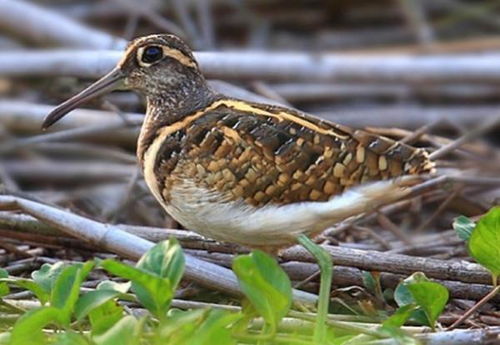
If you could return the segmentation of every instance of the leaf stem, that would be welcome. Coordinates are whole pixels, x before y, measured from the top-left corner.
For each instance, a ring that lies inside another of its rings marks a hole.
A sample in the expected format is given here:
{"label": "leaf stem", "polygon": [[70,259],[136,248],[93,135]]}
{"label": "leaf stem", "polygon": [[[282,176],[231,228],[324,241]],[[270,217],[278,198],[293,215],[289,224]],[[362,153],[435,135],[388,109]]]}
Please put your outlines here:
{"label": "leaf stem", "polygon": [[[267,322],[264,322],[261,333],[263,335],[269,335],[269,338],[274,338],[276,331],[273,326],[271,328]],[[265,345],[267,344],[269,339],[265,338],[267,339],[258,339],[256,345]]]}
{"label": "leaf stem", "polygon": [[330,292],[333,270],[333,263],[330,254],[312,241],[310,238],[303,234],[300,234],[297,239],[300,244],[317,260],[320,268],[321,278],[318,305],[318,313],[314,333],[314,340],[316,344],[324,344],[326,340],[326,332],[327,328],[326,326],[330,297]]}

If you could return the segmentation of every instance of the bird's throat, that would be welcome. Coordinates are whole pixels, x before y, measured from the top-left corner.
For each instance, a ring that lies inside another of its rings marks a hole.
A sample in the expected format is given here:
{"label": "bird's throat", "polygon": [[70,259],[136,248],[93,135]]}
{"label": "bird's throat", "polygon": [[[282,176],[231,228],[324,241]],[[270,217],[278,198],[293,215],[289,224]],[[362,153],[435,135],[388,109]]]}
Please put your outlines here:
{"label": "bird's throat", "polygon": [[139,161],[142,164],[144,154],[160,129],[164,127],[169,126],[206,107],[214,101],[217,97],[216,93],[204,82],[188,85],[183,85],[176,88],[165,89],[160,93],[147,95],[147,109],[145,118],[139,136],[137,148],[137,154]]}

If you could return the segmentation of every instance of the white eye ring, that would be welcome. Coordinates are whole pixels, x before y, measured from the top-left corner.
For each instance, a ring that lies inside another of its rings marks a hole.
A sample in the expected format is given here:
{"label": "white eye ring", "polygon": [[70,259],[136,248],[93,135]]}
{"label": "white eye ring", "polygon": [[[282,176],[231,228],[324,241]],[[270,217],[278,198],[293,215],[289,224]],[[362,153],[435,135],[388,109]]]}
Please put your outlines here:
{"label": "white eye ring", "polygon": [[150,66],[155,63],[161,60],[164,56],[164,55],[162,47],[154,45],[143,47],[142,47],[138,49],[138,51],[137,56],[139,65],[146,66]]}

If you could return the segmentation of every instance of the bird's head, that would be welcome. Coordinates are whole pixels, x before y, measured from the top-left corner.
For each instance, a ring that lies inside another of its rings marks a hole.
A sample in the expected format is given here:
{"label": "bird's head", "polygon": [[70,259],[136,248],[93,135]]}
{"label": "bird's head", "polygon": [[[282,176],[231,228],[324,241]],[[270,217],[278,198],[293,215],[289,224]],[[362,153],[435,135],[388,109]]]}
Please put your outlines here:
{"label": "bird's head", "polygon": [[196,88],[196,83],[205,83],[190,49],[184,42],[174,35],[164,34],[156,34],[143,37],[133,40],[128,46],[122,58],[114,69],[97,81],[79,93],[58,106],[45,118],[42,126],[45,130],[75,108],[93,98],[117,89],[131,89],[147,97],[164,96],[171,92],[182,93],[185,89],[185,93]]}

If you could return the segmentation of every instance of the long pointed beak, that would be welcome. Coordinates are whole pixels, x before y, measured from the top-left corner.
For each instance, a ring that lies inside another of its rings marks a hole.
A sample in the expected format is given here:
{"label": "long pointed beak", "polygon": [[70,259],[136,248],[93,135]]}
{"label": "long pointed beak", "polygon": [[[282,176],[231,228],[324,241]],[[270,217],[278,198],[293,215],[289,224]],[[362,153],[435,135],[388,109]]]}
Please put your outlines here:
{"label": "long pointed beak", "polygon": [[98,96],[114,90],[121,86],[124,78],[124,73],[117,67],[100,79],[79,93],[58,106],[45,117],[42,125],[42,129],[47,129],[63,117],[68,113],[76,108],[80,105]]}

